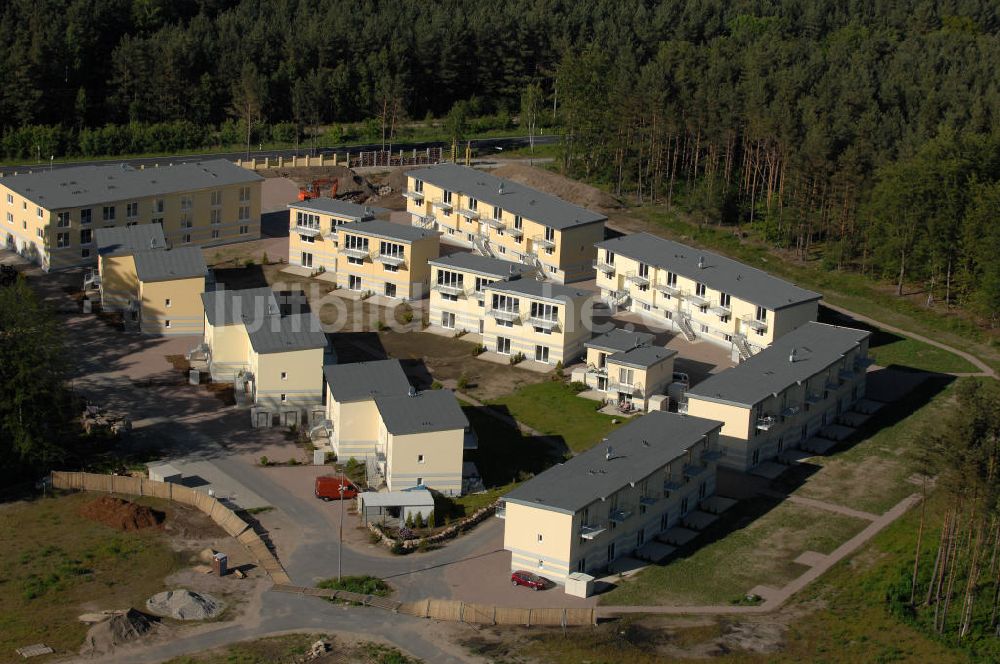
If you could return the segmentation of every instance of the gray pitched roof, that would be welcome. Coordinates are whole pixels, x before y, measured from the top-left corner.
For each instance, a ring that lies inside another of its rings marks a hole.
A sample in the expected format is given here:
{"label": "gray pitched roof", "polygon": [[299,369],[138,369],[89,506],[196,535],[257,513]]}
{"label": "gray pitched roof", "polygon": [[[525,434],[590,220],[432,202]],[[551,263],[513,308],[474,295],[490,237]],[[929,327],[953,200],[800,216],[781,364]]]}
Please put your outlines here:
{"label": "gray pitched roof", "polygon": [[540,282],[535,279],[511,279],[492,283],[486,286],[484,290],[494,290],[499,292],[517,294],[540,299],[564,301],[568,299],[572,300],[579,297],[585,297],[595,295],[592,292],[553,282]]}
{"label": "gray pitched roof", "polygon": [[612,352],[627,351],[642,346],[647,346],[653,342],[654,334],[637,331],[630,332],[621,328],[615,328],[591,339],[585,343],[586,347]]}
{"label": "gray pitched roof", "polygon": [[348,201],[325,197],[320,197],[288,204],[288,209],[301,209],[331,215],[335,217],[352,221],[360,221],[384,217],[389,214],[389,210],[383,208],[361,205]]}
{"label": "gray pitched roof", "polygon": [[498,206],[511,213],[527,218],[545,226],[560,230],[579,225],[607,221],[607,216],[586,209],[513,181],[471,168],[448,163],[410,171],[406,175],[442,188],[468,195],[490,205]]}
{"label": "gray pitched roof", "polygon": [[380,220],[371,220],[363,222],[352,222],[338,227],[339,233],[353,233],[405,242],[412,242],[426,238],[441,235],[436,231]]}
{"label": "gray pitched roof", "polygon": [[274,315],[266,316],[259,320],[246,321],[246,329],[253,349],[258,353],[263,354],[325,348],[327,344],[327,339],[319,320],[313,313],[299,313],[288,315]]}
{"label": "gray pitched roof", "polygon": [[[631,482],[639,482],[662,467],[680,457],[692,446],[712,432],[721,428],[722,422],[661,411],[654,411],[635,419],[610,433],[603,442],[561,464],[554,466],[506,494],[504,500],[572,513],[577,512],[596,500],[608,497]],[[605,457],[608,446],[612,452],[610,460]]]}
{"label": "gray pitched roof", "polygon": [[648,346],[643,346],[629,350],[618,352],[609,357],[607,361],[637,368],[645,369],[678,354],[677,350],[662,347]]}
{"label": "gray pitched roof", "polygon": [[502,279],[507,278],[513,274],[520,275],[532,272],[536,269],[523,263],[503,260],[469,252],[456,252],[427,262],[432,265],[448,269],[453,269],[477,273],[483,275]]}
{"label": "gray pitched roof", "polygon": [[95,229],[95,238],[99,255],[108,257],[129,255],[141,251],[148,251],[154,249],[166,249],[166,242],[161,224],[150,223],[138,225]]}
{"label": "gray pitched roof", "polygon": [[168,250],[157,250],[137,252],[134,257],[137,275],[140,281],[147,282],[153,282],[196,277],[204,277],[207,273],[207,267],[201,250],[195,247],[183,247],[178,249]]}
{"label": "gray pitched roof", "polygon": [[243,324],[245,319],[260,319],[268,315],[272,315],[281,312],[273,290],[268,287],[238,290],[220,290],[205,292],[201,296],[209,323],[214,326],[225,325]]}
{"label": "gray pitched roof", "polygon": [[453,430],[468,427],[469,423],[454,394],[447,390],[430,390],[417,393],[413,396],[406,395],[376,396],[375,401],[387,430],[394,435],[400,435]]}
{"label": "gray pitched roof", "polygon": [[[724,292],[768,309],[775,310],[808,301],[821,299],[821,294],[801,288],[758,269],[714,253],[698,249],[647,233],[635,233],[597,243],[597,247],[644,263],[662,268],[705,284],[712,289]],[[702,268],[698,266],[700,259],[704,259]]]}
{"label": "gray pitched roof", "polygon": [[[688,396],[748,406],[752,406],[793,384],[807,379],[826,369],[871,335],[867,331],[813,322],[808,322],[778,339],[770,346],[733,368],[711,376],[687,391]],[[795,360],[790,361],[793,349]]]}
{"label": "gray pitched roof", "polygon": [[339,402],[348,402],[371,399],[377,396],[406,395],[410,389],[410,385],[399,361],[395,359],[344,364],[329,365],[324,368],[324,374],[334,399]]}
{"label": "gray pitched roof", "polygon": [[224,159],[184,163],[141,169],[136,169],[126,164],[90,165],[39,171],[0,178],[0,183],[39,205],[51,210],[100,204],[139,198],[222,187],[235,184],[262,181],[263,177]]}

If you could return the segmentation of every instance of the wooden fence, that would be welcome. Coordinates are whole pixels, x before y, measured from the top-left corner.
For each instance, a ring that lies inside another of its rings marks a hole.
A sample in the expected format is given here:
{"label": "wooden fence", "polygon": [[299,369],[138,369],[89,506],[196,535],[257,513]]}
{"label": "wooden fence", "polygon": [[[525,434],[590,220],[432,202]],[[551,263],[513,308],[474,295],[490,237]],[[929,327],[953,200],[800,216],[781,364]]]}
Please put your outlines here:
{"label": "wooden fence", "polygon": [[419,617],[455,622],[484,625],[560,626],[564,627],[569,626],[592,625],[597,621],[594,608],[518,608],[469,603],[453,600],[427,599],[403,604],[398,608],[399,612]]}
{"label": "wooden fence", "polygon": [[52,486],[59,489],[90,491],[122,494],[136,496],[148,496],[172,501],[198,509],[207,516],[227,533],[242,544],[276,584],[290,584],[290,579],[277,557],[251,526],[233,510],[215,498],[193,489],[172,483],[156,481],[140,477],[54,471],[51,475]]}

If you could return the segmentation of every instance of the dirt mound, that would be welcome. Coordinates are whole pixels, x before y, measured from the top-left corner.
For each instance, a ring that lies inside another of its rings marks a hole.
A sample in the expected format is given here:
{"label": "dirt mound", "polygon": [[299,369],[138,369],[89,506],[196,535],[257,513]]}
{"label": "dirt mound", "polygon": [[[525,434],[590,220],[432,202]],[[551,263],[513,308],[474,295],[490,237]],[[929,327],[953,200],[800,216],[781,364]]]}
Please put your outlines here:
{"label": "dirt mound", "polygon": [[80,651],[81,655],[98,655],[111,652],[116,647],[140,639],[153,629],[154,623],[145,615],[133,609],[113,613],[109,618],[93,625],[88,631]]}
{"label": "dirt mound", "polygon": [[121,499],[108,496],[103,496],[85,505],[80,511],[81,516],[104,524],[122,531],[132,531],[161,526],[165,518],[165,513]]}
{"label": "dirt mound", "polygon": [[614,197],[598,189],[549,171],[523,164],[508,163],[490,171],[495,175],[509,179],[545,192],[582,207],[602,212],[617,209],[622,207]]}
{"label": "dirt mound", "polygon": [[178,590],[161,592],[148,599],[146,603],[147,610],[154,614],[181,620],[203,620],[213,618],[221,614],[225,607],[224,603],[210,595],[197,593],[187,590]]}
{"label": "dirt mound", "polygon": [[377,194],[377,187],[364,178],[345,166],[327,166],[323,167],[311,167],[270,169],[260,172],[267,178],[287,178],[293,181],[300,187],[310,184],[315,180],[329,179],[331,183],[322,185],[321,195],[328,196],[330,188],[334,179],[339,180],[337,198],[345,199],[360,203]]}

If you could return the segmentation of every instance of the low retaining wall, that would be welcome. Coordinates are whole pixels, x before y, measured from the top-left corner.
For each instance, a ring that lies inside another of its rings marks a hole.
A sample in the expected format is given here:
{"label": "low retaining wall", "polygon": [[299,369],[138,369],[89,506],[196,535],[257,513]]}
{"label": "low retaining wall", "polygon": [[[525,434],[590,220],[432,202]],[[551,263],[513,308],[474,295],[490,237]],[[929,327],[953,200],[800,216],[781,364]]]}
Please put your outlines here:
{"label": "low retaining wall", "polygon": [[515,608],[462,602],[453,600],[428,599],[403,604],[399,609],[400,613],[426,618],[471,624],[488,625],[559,626],[569,626],[592,625],[596,623],[596,613],[594,608]]}
{"label": "low retaining wall", "polygon": [[228,534],[241,543],[268,574],[275,584],[290,584],[290,579],[277,557],[248,523],[235,512],[215,498],[190,488],[168,482],[162,482],[140,477],[96,474],[91,473],[52,471],[51,476],[52,486],[61,489],[115,493],[137,496],[148,496],[176,502],[196,508],[207,516]]}
{"label": "low retaining wall", "polygon": [[417,549],[422,544],[437,544],[456,537],[494,514],[499,503],[499,499],[488,506],[477,510],[474,514],[447,527],[440,532],[427,537],[398,541],[388,536],[373,522],[368,522],[368,529],[380,538],[379,543],[391,549],[399,545],[407,552]]}

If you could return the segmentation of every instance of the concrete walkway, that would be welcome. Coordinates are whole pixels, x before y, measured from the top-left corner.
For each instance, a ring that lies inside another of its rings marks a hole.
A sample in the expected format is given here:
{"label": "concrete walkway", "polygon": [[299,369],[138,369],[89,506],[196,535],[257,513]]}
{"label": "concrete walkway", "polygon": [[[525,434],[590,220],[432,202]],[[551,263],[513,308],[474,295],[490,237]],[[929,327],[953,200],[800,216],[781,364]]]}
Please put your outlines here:
{"label": "concrete walkway", "polygon": [[779,589],[761,588],[765,597],[763,603],[753,606],[710,605],[706,606],[599,606],[597,610],[597,619],[614,617],[626,614],[716,615],[747,614],[767,613],[778,609],[791,597],[830,569],[834,565],[853,553],[918,503],[920,499],[920,494],[912,494],[898,503],[884,514],[874,519],[869,525],[856,535],[845,542],[815,565],[798,577]]}
{"label": "concrete walkway", "polygon": [[879,519],[879,515],[819,500],[792,494],[787,495],[780,492],[768,490],[758,492],[762,495],[782,500],[787,500],[792,503],[864,520],[873,522]]}
{"label": "concrete walkway", "polygon": [[911,338],[954,354],[964,359],[978,368],[979,372],[950,372],[949,375],[958,377],[977,376],[997,378],[997,372],[977,357],[965,351],[958,349],[916,333],[893,326],[844,308],[832,304],[824,300],[823,304],[830,309],[859,321],[870,324],[883,330]]}

